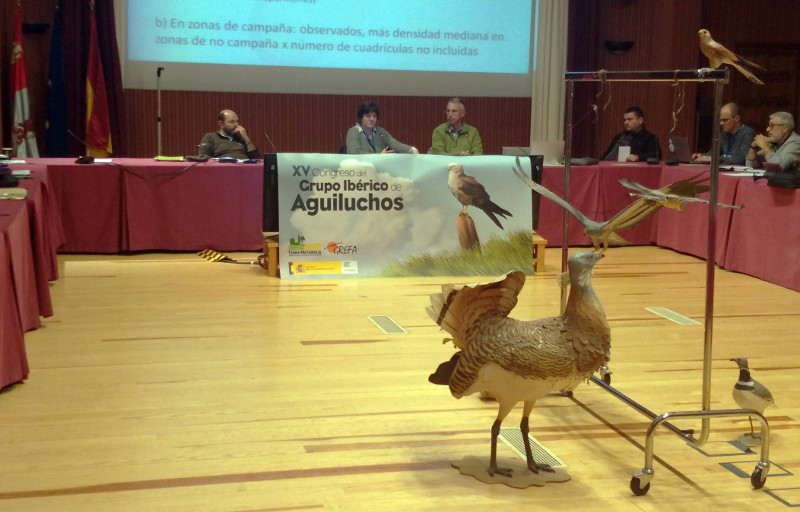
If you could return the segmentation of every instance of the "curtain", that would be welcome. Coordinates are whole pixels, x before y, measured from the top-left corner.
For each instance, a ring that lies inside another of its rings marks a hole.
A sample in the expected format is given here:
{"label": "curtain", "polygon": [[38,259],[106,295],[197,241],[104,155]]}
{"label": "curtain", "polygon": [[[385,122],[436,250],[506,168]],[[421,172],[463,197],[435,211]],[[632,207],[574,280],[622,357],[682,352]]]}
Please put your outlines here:
{"label": "curtain", "polygon": [[538,0],[538,12],[537,21],[538,27],[537,50],[537,63],[532,82],[530,140],[564,140],[565,85],[564,78],[567,60],[567,41],[569,14],[569,2],[565,0]]}

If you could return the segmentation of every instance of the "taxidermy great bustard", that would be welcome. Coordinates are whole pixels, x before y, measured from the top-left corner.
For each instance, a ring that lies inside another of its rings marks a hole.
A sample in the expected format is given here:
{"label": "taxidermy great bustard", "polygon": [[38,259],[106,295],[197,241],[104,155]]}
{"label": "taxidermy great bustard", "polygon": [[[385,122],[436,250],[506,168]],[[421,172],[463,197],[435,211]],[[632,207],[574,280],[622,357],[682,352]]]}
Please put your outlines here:
{"label": "taxidermy great bustard", "polygon": [[508,317],[525,282],[525,273],[518,271],[510,272],[501,280],[486,284],[454,286],[442,286],[442,293],[431,295],[431,304],[427,309],[429,316],[451,335],[458,351],[450,361],[441,364],[429,378],[432,383],[448,385],[453,396],[457,398],[485,390],[498,400],[499,410],[491,429],[491,452],[488,474],[511,476],[511,469],[496,467],[496,445],[501,423],[517,402],[525,402],[520,426],[525,446],[528,469],[536,473],[540,470],[552,471],[548,466],[536,463],[532,456],[528,434],[529,417],[536,400],[552,391],[571,390],[609,360],[610,332],[605,313],[591,283],[593,266],[603,255],[598,252],[579,252],[569,257],[569,283],[571,287],[563,315],[531,321],[520,321]]}

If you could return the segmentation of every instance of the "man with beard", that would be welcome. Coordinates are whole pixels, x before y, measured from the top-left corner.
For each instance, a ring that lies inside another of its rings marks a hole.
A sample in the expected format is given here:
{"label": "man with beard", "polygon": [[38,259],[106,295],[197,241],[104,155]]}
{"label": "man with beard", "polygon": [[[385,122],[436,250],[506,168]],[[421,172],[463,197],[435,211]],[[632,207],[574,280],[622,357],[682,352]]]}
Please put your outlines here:
{"label": "man with beard", "polygon": [[782,170],[796,173],[800,173],[800,135],[794,132],[794,123],[793,116],[786,112],[776,112],[770,116],[766,135],[760,134],[756,135],[748,151],[746,165],[753,168],[762,168],[764,162],[779,164]]}
{"label": "man with beard", "polygon": [[205,134],[198,147],[200,155],[207,155],[213,158],[226,157],[235,158],[241,160],[261,158],[261,154],[248,135],[246,129],[240,125],[238,115],[231,110],[225,109],[218,114],[219,131]]}

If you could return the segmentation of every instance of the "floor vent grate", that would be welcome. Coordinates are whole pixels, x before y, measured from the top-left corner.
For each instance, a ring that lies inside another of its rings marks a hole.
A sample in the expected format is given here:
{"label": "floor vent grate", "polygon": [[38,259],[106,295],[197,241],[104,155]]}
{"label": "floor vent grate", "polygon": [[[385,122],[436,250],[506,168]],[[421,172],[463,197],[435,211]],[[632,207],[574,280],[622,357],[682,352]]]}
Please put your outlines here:
{"label": "floor vent grate", "polygon": [[376,316],[368,316],[367,318],[381,330],[385,334],[408,334],[400,325],[393,321],[390,317],[382,315],[378,315]]}
{"label": "floor vent grate", "polygon": [[[556,456],[533,437],[529,433],[529,437],[531,444],[531,449],[534,460],[538,463],[545,464],[555,468],[566,468],[567,466]],[[524,460],[526,459],[525,450],[522,435],[520,429],[516,427],[509,427],[507,428],[501,428],[498,438],[515,452],[518,456]]]}

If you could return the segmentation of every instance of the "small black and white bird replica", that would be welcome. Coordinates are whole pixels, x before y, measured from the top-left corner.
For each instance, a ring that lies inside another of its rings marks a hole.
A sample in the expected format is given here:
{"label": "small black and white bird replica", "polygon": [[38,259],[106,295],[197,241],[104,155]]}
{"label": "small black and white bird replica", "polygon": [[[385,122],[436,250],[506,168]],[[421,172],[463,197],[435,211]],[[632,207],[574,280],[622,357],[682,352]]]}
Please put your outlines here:
{"label": "small black and white bird replica", "polygon": [[[743,409],[752,409],[757,411],[763,415],[766,408],[774,404],[774,400],[769,390],[762,384],[752,379],[746,358],[734,358],[730,360],[736,363],[739,368],[739,375],[738,380],[733,389],[732,394],[735,402]],[[751,429],[750,434],[744,434],[739,438],[749,446],[757,446],[760,442],[760,434],[755,434],[753,430],[752,418],[749,417]]]}

